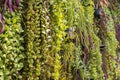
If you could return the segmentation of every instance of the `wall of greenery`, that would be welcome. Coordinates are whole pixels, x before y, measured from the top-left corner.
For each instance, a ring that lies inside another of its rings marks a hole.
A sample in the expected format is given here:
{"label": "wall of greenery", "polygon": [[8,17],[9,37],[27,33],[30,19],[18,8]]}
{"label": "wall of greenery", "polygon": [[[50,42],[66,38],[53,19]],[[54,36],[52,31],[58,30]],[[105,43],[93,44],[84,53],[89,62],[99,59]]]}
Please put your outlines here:
{"label": "wall of greenery", "polygon": [[120,80],[120,0],[0,0],[0,80]]}

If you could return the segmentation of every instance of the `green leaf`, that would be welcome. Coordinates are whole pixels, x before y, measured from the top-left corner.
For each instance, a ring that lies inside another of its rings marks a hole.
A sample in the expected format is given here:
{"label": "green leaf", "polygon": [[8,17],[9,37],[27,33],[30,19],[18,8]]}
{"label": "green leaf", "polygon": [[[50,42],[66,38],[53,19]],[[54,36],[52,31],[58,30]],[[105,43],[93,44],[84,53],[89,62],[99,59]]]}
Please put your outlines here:
{"label": "green leaf", "polygon": [[12,23],[10,19],[7,19],[5,20],[7,24],[11,25]]}
{"label": "green leaf", "polygon": [[12,19],[13,24],[15,24],[17,21],[17,19],[15,18]]}

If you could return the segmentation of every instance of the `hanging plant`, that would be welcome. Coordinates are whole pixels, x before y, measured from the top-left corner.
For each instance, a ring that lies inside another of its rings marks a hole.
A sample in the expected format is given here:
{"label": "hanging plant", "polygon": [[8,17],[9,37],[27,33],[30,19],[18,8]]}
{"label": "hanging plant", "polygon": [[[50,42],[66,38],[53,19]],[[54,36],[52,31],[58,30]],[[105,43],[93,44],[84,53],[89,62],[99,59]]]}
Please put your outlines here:
{"label": "hanging plant", "polygon": [[[20,71],[23,67],[23,63],[24,55],[23,53],[24,49],[22,45],[23,43],[23,39],[21,35],[23,32],[23,30],[21,24],[21,13],[18,13],[19,11],[12,12],[12,14],[9,14],[8,9],[4,14],[4,19],[6,23],[5,25],[5,29],[4,34],[2,34],[0,35],[1,49],[2,47],[1,52],[1,69],[2,69],[0,73],[2,73],[1,76],[1,80],[16,79],[20,79],[23,77],[20,75]],[[3,55],[5,56],[2,56]]]}
{"label": "hanging plant", "polygon": [[44,0],[46,1],[41,1],[42,5],[41,3],[40,14],[41,15],[40,22],[40,40],[41,38],[40,44],[41,48],[40,46],[41,61],[42,65],[41,63],[41,74],[44,74],[42,75],[41,75],[40,79],[42,79],[47,80],[52,79],[52,75],[54,63],[54,44],[53,44],[54,42],[52,38],[53,32],[52,33],[53,28],[51,24],[52,12],[52,5],[50,5],[50,1]]}
{"label": "hanging plant", "polygon": [[24,11],[27,11],[23,14],[24,18],[25,27],[24,27],[25,29],[25,33],[24,31],[25,37],[24,36],[25,40],[25,57],[26,55],[25,59],[24,66],[22,73],[23,75],[23,79],[28,79],[32,80],[36,79],[34,80],[39,80],[40,76],[41,67],[40,58],[41,57],[40,52],[40,23],[39,19],[40,21],[40,16],[39,11],[41,6],[39,6],[37,5],[41,2],[30,0],[28,2],[28,6],[27,10]]}
{"label": "hanging plant", "polygon": [[[114,28],[114,21],[113,22],[112,15],[110,13],[110,11],[107,8],[104,8],[105,10],[106,15],[109,15],[109,19],[106,26],[107,27],[107,39],[106,39],[106,48],[107,48],[108,54],[107,55],[110,60],[109,60],[109,69],[110,69],[110,72],[108,71],[108,73],[109,73],[110,77],[108,78],[113,79],[116,74],[114,72],[116,72],[115,69],[117,66],[116,66],[116,61],[114,60],[114,58],[117,59],[117,57],[116,57],[116,49],[117,49],[117,45],[118,45],[118,43],[115,37],[115,28]],[[111,72],[111,70],[114,70]],[[112,49],[112,50],[111,50]],[[113,73],[112,73],[113,72]]]}
{"label": "hanging plant", "polygon": [[88,37],[89,45],[89,50],[88,55],[89,53],[88,69],[89,73],[88,74],[88,80],[89,78],[92,79],[102,79],[103,75],[101,74],[103,74],[101,66],[102,64],[102,58],[101,60],[102,57],[100,53],[100,46],[99,48],[100,44],[100,39],[99,39],[94,31],[95,26],[94,28],[93,24],[94,20],[93,22],[94,16],[94,10],[93,5],[94,5],[92,0],[90,2],[89,0],[89,5],[84,7],[84,8],[86,12],[85,11],[86,21],[86,25],[87,23],[86,27],[88,28],[88,35],[89,33]]}
{"label": "hanging plant", "polygon": [[[100,27],[99,36],[102,42],[101,44],[104,46],[101,46],[102,50],[101,48],[102,58],[102,67],[104,74],[104,78],[107,79],[113,80],[111,79],[115,78],[115,75],[117,74],[114,74],[116,65],[116,60],[115,62],[116,58],[116,52],[117,44],[118,44],[116,40],[115,35],[114,23],[111,13],[108,8],[108,2],[105,0],[104,0],[100,2],[99,7],[101,8],[101,12],[100,19],[98,22],[100,23],[99,26],[100,24],[99,29]],[[111,72],[109,71],[114,70]],[[113,65],[112,66],[112,67],[109,66]],[[113,47],[114,45],[114,49]]]}
{"label": "hanging plant", "polygon": [[63,5],[64,1],[60,1],[62,2],[52,0],[51,2],[52,8],[53,11],[51,12],[53,13],[52,20],[52,25],[53,23],[52,27],[54,31],[53,33],[54,33],[52,37],[53,37],[54,45],[54,52],[53,52],[55,57],[54,60],[54,71],[52,75],[53,75],[53,79],[57,80],[62,79],[61,77],[62,73],[61,72],[62,66],[60,53],[62,42],[65,36],[65,32],[64,31],[66,30],[67,26],[65,25],[64,18],[65,14],[64,16],[64,3]]}

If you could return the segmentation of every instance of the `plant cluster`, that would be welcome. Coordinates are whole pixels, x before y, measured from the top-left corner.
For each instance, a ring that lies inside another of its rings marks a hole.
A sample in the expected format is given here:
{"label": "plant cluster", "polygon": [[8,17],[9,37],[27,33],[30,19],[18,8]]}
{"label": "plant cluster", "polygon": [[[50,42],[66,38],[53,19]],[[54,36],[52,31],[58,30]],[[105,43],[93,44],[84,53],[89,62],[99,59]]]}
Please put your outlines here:
{"label": "plant cluster", "polygon": [[120,76],[120,61],[119,63],[120,57],[120,24],[119,19],[120,11],[119,13],[120,7],[120,0],[0,0],[0,28],[1,26],[0,33],[0,79],[3,80],[119,80]]}

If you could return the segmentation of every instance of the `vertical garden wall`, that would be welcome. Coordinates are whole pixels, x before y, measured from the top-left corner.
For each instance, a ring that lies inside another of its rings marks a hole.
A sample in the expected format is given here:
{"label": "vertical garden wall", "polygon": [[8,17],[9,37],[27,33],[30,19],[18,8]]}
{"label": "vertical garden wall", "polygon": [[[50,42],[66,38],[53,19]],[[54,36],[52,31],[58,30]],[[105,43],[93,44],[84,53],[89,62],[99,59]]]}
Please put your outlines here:
{"label": "vertical garden wall", "polygon": [[0,0],[0,80],[120,80],[120,0]]}

